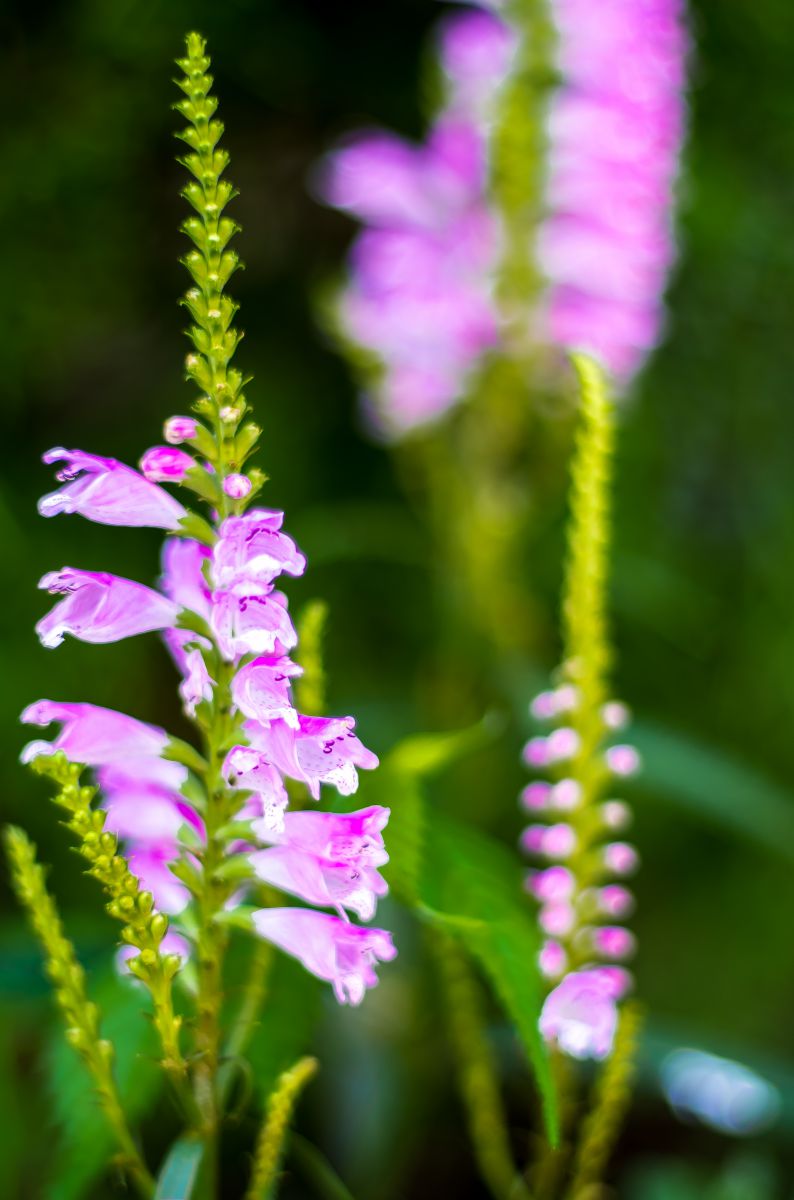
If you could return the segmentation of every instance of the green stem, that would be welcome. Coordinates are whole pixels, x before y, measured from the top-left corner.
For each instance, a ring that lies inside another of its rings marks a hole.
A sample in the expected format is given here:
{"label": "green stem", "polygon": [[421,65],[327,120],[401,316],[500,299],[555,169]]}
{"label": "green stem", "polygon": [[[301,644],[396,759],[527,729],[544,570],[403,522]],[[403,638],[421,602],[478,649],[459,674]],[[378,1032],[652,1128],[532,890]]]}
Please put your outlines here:
{"label": "green stem", "polygon": [[453,940],[437,931],[431,934],[445,998],[445,1014],[457,1062],[458,1082],[467,1117],[470,1138],[482,1178],[496,1200],[531,1200],[530,1192],[517,1170],[511,1149],[506,1117],[492,1054],[484,1033],[484,1015],[476,984],[464,957]]}
{"label": "green stem", "polygon": [[318,1070],[318,1060],[305,1056],[280,1075],[266,1105],[265,1117],[256,1146],[251,1179],[245,1200],[270,1200],[276,1181],[290,1119],[300,1093]]}
{"label": "green stem", "polygon": [[113,1075],[113,1045],[100,1036],[98,1008],[86,995],[84,973],[70,941],[66,938],[54,900],[46,887],[43,868],[36,862],[35,848],[22,830],[9,826],[4,833],[5,847],[11,867],[14,890],[44,948],[47,973],[55,986],[56,1001],[65,1022],[67,1039],[81,1057],[92,1079],[100,1104],[120,1151],[116,1161],[143,1200],[150,1200],[154,1192],[154,1183],[128,1127]]}

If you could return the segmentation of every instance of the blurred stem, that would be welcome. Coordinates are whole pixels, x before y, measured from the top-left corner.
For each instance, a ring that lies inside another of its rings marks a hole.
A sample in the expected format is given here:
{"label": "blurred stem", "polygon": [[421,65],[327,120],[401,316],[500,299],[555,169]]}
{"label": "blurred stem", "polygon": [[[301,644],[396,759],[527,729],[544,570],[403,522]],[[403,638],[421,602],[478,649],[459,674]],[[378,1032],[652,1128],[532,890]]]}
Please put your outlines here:
{"label": "blurred stem", "polygon": [[594,1200],[593,1188],[601,1181],[629,1104],[635,1071],[635,1058],[642,1017],[640,1007],[633,1002],[623,1006],[612,1053],[601,1069],[594,1088],[590,1109],[582,1124],[581,1134],[575,1160],[573,1178],[565,1200]]}
{"label": "blurred stem", "polygon": [[267,990],[267,981],[274,955],[272,944],[262,941],[255,945],[241,1005],[231,1030],[225,1050],[225,1057],[234,1058],[243,1054],[256,1027]]}
{"label": "blurred stem", "polygon": [[35,848],[22,830],[9,826],[4,832],[4,841],[11,868],[11,880],[16,896],[26,912],[44,950],[46,971],[55,988],[55,998],[65,1023],[67,1040],[79,1055],[90,1074],[101,1108],[111,1128],[120,1152],[116,1161],[142,1200],[149,1200],[154,1192],[154,1183],[129,1129],[115,1082],[112,1066],[114,1054],[112,1043],[100,1036],[98,1008],[86,995],[84,972],[77,959],[72,943],[66,938],[56,905],[45,884],[44,870],[36,860]]}
{"label": "blurred stem", "polygon": [[481,1176],[495,1200],[531,1200],[530,1194],[516,1167],[511,1150],[506,1114],[501,1098],[496,1067],[484,1030],[485,1021],[481,997],[477,985],[464,956],[452,938],[438,931],[431,931],[430,936],[440,975],[450,1038],[456,1060],[458,1083],[467,1118],[470,1138]]}
{"label": "blurred stem", "polygon": [[256,1146],[251,1178],[245,1200],[269,1200],[273,1193],[282,1156],[290,1119],[300,1093],[316,1072],[319,1064],[315,1058],[304,1057],[280,1075],[266,1105],[265,1117]]}

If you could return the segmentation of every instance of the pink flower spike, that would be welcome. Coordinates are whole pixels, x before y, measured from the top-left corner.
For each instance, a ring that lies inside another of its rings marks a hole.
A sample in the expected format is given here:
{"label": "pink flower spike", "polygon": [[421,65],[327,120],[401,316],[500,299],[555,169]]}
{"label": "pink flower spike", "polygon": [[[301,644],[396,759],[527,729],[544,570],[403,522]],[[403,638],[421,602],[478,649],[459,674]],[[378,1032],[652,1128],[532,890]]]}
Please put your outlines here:
{"label": "pink flower spike", "polygon": [[386,882],[375,868],[353,858],[334,861],[293,846],[288,842],[250,853],[248,857],[258,877],[265,882],[294,895],[311,904],[324,907],[345,907],[356,913],[361,920],[369,920],[374,916],[378,899],[389,891]]}
{"label": "pink flower spike", "polygon": [[179,693],[183,702],[185,712],[191,717],[195,717],[197,706],[202,702],[210,702],[213,697],[213,688],[216,682],[210,676],[200,649],[196,648],[187,652],[185,659],[185,675],[179,686]]}
{"label": "pink flower spike", "polygon": [[546,832],[547,826],[540,824],[532,824],[523,831],[520,840],[521,847],[528,853],[534,854],[538,854],[542,853]]}
{"label": "pink flower spike", "polygon": [[300,960],[308,971],[332,983],[338,1003],[360,1004],[367,988],[375,986],[378,982],[374,967],[377,961],[391,961],[397,953],[389,933],[383,930],[353,925],[337,917],[307,909],[283,908],[270,908],[253,913],[253,922],[259,935]]}
{"label": "pink flower spike", "polygon": [[545,810],[548,806],[552,790],[552,786],[548,783],[540,781],[534,781],[523,789],[520,796],[520,802],[527,811],[533,812]]}
{"label": "pink flower spike", "polygon": [[199,424],[194,418],[183,416],[173,416],[166,421],[164,427],[164,440],[171,445],[177,445],[195,438],[199,428]]}
{"label": "pink flower spike", "polygon": [[245,475],[238,473],[231,473],[224,478],[222,486],[225,494],[233,499],[241,499],[251,493],[252,485],[251,480]]}
{"label": "pink flower spike", "polygon": [[578,705],[579,701],[579,690],[574,684],[564,684],[554,692],[557,715],[574,711]]}
{"label": "pink flower spike", "polygon": [[610,884],[601,888],[598,893],[598,905],[601,912],[614,919],[624,919],[630,915],[635,907],[632,893],[626,888],[617,884]]}
{"label": "pink flower spike", "polygon": [[561,944],[554,940],[547,940],[543,945],[538,956],[538,962],[541,973],[547,978],[553,979],[558,978],[564,973],[567,965],[567,955]]}
{"label": "pink flower spike", "polygon": [[245,716],[266,725],[275,720],[280,719],[293,729],[298,729],[298,715],[292,704],[290,692],[290,678],[302,674],[302,669],[286,656],[273,655],[256,658],[240,669],[233,680],[231,690],[234,703]]}
{"label": "pink flower spike", "polygon": [[181,483],[189,469],[196,465],[195,460],[188,454],[172,446],[159,446],[151,448],[144,453],[140,461],[140,468],[145,478],[150,481],[155,482]]}
{"label": "pink flower spike", "polygon": [[253,581],[260,585],[269,585],[283,571],[297,577],[305,571],[306,561],[292,539],[282,532],[283,513],[277,510],[254,508],[242,515],[229,517],[221,525],[219,539],[213,550],[213,575],[216,587],[226,590],[244,581]]}
{"label": "pink flower spike", "polygon": [[25,764],[41,754],[48,755],[61,751],[72,761],[90,766],[103,766],[134,762],[141,777],[178,788],[187,776],[187,769],[179,763],[164,760],[160,757],[167,748],[169,739],[165,731],[116,711],[88,704],[40,700],[24,710],[21,716],[22,723],[45,726],[54,721],[62,722],[62,730],[53,742],[37,741],[26,746],[21,757]]}
{"label": "pink flower spike", "polygon": [[213,598],[211,625],[221,651],[227,661],[232,661],[247,654],[270,655],[284,654],[297,645],[297,635],[288,613],[286,597],[282,593],[270,590],[270,585],[240,582],[233,590],[216,592]]}
{"label": "pink flower spike", "polygon": [[547,997],[540,1015],[539,1029],[545,1040],[557,1043],[562,1051],[574,1058],[602,1060],[608,1056],[612,1048],[617,1024],[617,1007],[612,984],[595,969],[574,972],[566,976]]}
{"label": "pink flower spike", "polygon": [[631,989],[633,985],[632,973],[622,966],[608,965],[601,965],[588,968],[600,976],[605,987],[616,1000],[622,999]]}
{"label": "pink flower spike", "polygon": [[636,774],[640,768],[641,762],[638,752],[632,745],[616,745],[608,748],[605,754],[605,761],[610,771],[619,776],[626,777]]}
{"label": "pink flower spike", "polygon": [[311,717],[300,715],[298,729],[292,729],[284,721],[276,720],[266,729],[251,721],[244,723],[244,729],[252,744],[266,753],[281,773],[306,784],[313,798],[319,800],[321,783],[333,786],[343,795],[353,794],[358,788],[357,768],[372,769],[378,765],[378,758],[362,744],[355,734],[355,721],[353,717]]}
{"label": "pink flower spike", "polygon": [[111,574],[81,571],[66,567],[59,571],[47,573],[38,585],[52,594],[63,594],[64,598],[36,625],[36,632],[44,647],[53,648],[62,643],[66,634],[88,643],[108,643],[149,631],[167,628],[175,624],[178,610],[174,603],[146,586]]}
{"label": "pink flower spike", "polygon": [[639,857],[636,850],[631,844],[623,842],[614,842],[605,846],[603,850],[603,860],[606,867],[611,871],[620,876],[632,874],[637,868],[639,863]]}
{"label": "pink flower spike", "polygon": [[176,529],[185,513],[184,507],[160,487],[148,481],[136,471],[114,459],[95,456],[79,450],[70,451],[57,447],[43,455],[43,462],[50,463],[65,460],[67,465],[58,472],[57,479],[65,486],[41,498],[38,505],[40,515],[50,517],[60,513],[77,513],[97,523],[119,526],[146,526],[171,530]]}
{"label": "pink flower spike", "polygon": [[633,954],[636,948],[636,940],[631,932],[621,926],[603,926],[594,929],[592,933],[592,943],[597,952],[605,957],[612,959],[621,959],[626,958]]}
{"label": "pink flower spike", "polygon": [[388,855],[385,849],[382,832],[388,821],[391,810],[380,806],[372,806],[352,813],[342,814],[320,811],[290,811],[285,814],[282,831],[275,833],[261,822],[253,821],[252,828],[262,841],[289,845],[325,858],[340,861],[356,862],[369,867],[379,867],[388,862]]}

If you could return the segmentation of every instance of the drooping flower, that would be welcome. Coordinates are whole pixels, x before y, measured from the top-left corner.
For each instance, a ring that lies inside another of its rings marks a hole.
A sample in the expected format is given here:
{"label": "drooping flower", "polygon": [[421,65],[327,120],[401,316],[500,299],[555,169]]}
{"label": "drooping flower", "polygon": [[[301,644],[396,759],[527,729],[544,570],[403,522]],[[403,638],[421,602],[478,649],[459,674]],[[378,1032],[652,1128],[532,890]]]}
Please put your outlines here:
{"label": "drooping flower", "polygon": [[42,455],[45,463],[65,461],[67,465],[59,470],[56,479],[65,486],[41,498],[38,507],[40,515],[50,517],[60,513],[77,513],[97,523],[121,526],[147,526],[170,530],[176,529],[185,513],[184,507],[155,483],[151,483],[136,471],[112,458],[104,458],[78,450],[70,451],[57,447]]}
{"label": "drooping flower", "polygon": [[223,767],[223,774],[226,781],[232,788],[251,793],[256,797],[256,802],[248,805],[250,817],[259,831],[259,836],[263,837],[265,831],[283,830],[284,812],[288,803],[288,796],[281,774],[264,753],[250,746],[236,745],[228,752]]}
{"label": "drooping flower", "polygon": [[283,571],[296,577],[304,573],[307,560],[289,536],[282,532],[283,513],[275,510],[257,508],[248,510],[244,515],[227,518],[220,527],[219,536],[212,553],[213,575],[216,589],[225,590],[248,581],[256,581],[259,586],[270,584]]}
{"label": "drooping flower", "polygon": [[260,747],[270,755],[275,766],[284,774],[293,779],[304,782],[315,800],[319,799],[321,784],[325,783],[335,787],[343,795],[353,794],[358,788],[357,768],[374,769],[378,764],[378,757],[365,747],[354,733],[355,718],[310,717],[299,714],[297,729],[293,729],[282,721],[274,721],[265,732],[253,722],[246,722],[244,728],[253,745]]}
{"label": "drooping flower", "polygon": [[239,710],[247,717],[265,724],[281,719],[290,727],[297,729],[299,725],[298,716],[292,704],[290,678],[302,674],[302,669],[285,655],[259,656],[239,669],[232,683],[232,697]]}
{"label": "drooping flower", "polygon": [[289,812],[285,815],[283,829],[277,833],[264,827],[261,823],[253,822],[253,830],[262,841],[287,844],[329,859],[358,860],[374,868],[389,862],[382,833],[389,819],[390,810],[380,806],[371,807],[346,814],[306,810]]}
{"label": "drooping flower", "polygon": [[271,584],[240,581],[232,590],[219,591],[213,594],[211,625],[221,652],[229,662],[248,654],[271,655],[287,652],[297,646],[297,635],[288,612],[287,602],[283,593],[271,590]]}
{"label": "drooping flower", "polygon": [[44,726],[54,722],[62,722],[62,729],[53,742],[40,740],[29,743],[23,751],[23,762],[28,762],[40,755],[49,755],[61,751],[72,761],[92,766],[114,765],[121,761],[136,762],[136,771],[148,778],[157,777],[162,781],[176,781],[177,789],[188,773],[182,765],[162,758],[170,739],[163,729],[138,720],[120,712],[89,704],[40,700],[27,707],[20,716],[23,723]]}
{"label": "drooping flower", "polygon": [[66,634],[88,643],[108,643],[153,630],[161,630],[175,625],[178,609],[173,602],[145,585],[103,572],[82,571],[66,567],[42,576],[38,587],[65,596],[36,626],[36,631],[43,645],[51,649],[61,644]]}
{"label": "drooping flower", "polygon": [[332,983],[337,1001],[357,1006],[363,999],[366,989],[378,985],[375,963],[391,961],[397,953],[389,933],[384,930],[351,924],[338,917],[308,909],[271,908],[254,912],[253,919],[258,934],[300,960],[310,972]]}

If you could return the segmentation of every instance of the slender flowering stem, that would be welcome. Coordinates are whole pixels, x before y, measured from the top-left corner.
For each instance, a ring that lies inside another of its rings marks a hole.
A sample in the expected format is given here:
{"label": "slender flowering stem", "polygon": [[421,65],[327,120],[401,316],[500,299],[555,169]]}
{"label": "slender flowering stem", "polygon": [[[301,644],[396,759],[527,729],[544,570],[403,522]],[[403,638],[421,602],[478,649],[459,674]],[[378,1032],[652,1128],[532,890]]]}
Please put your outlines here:
{"label": "slender flowering stem", "polygon": [[81,1057],[91,1077],[103,1112],[112,1130],[119,1149],[118,1163],[139,1195],[146,1200],[154,1194],[154,1183],[129,1130],[114,1078],[112,1068],[114,1053],[112,1043],[101,1037],[98,1008],[86,995],[84,972],[77,960],[72,944],[65,936],[56,906],[46,887],[44,871],[36,860],[35,848],[22,830],[8,826],[4,833],[4,842],[11,869],[12,884],[18,899],[25,909],[44,950],[47,973],[54,986],[57,1003],[66,1025],[68,1041]]}
{"label": "slender flowering stem", "polygon": [[319,1065],[316,1059],[305,1056],[280,1076],[267,1103],[265,1117],[256,1147],[251,1179],[245,1200],[267,1200],[271,1193],[283,1152],[285,1138],[294,1107],[301,1092],[315,1074]]}
{"label": "slender flowering stem", "polygon": [[180,966],[180,960],[173,954],[163,954],[160,948],[168,929],[168,918],[155,909],[152,894],[143,889],[120,852],[116,835],[105,830],[106,813],[91,806],[98,789],[80,784],[83,767],[68,761],[62,753],[48,757],[37,757],[32,764],[34,770],[53,779],[60,787],[53,800],[69,814],[66,826],[78,840],[80,854],[89,864],[88,872],[98,880],[109,899],[107,911],[124,925],[121,937],[139,953],[128,961],[128,967],[150,990],[154,1007],[154,1021],[163,1049],[162,1064],[181,1099],[187,1103],[185,1090],[186,1066],[179,1044],[181,1020],[173,1010],[172,981]]}

